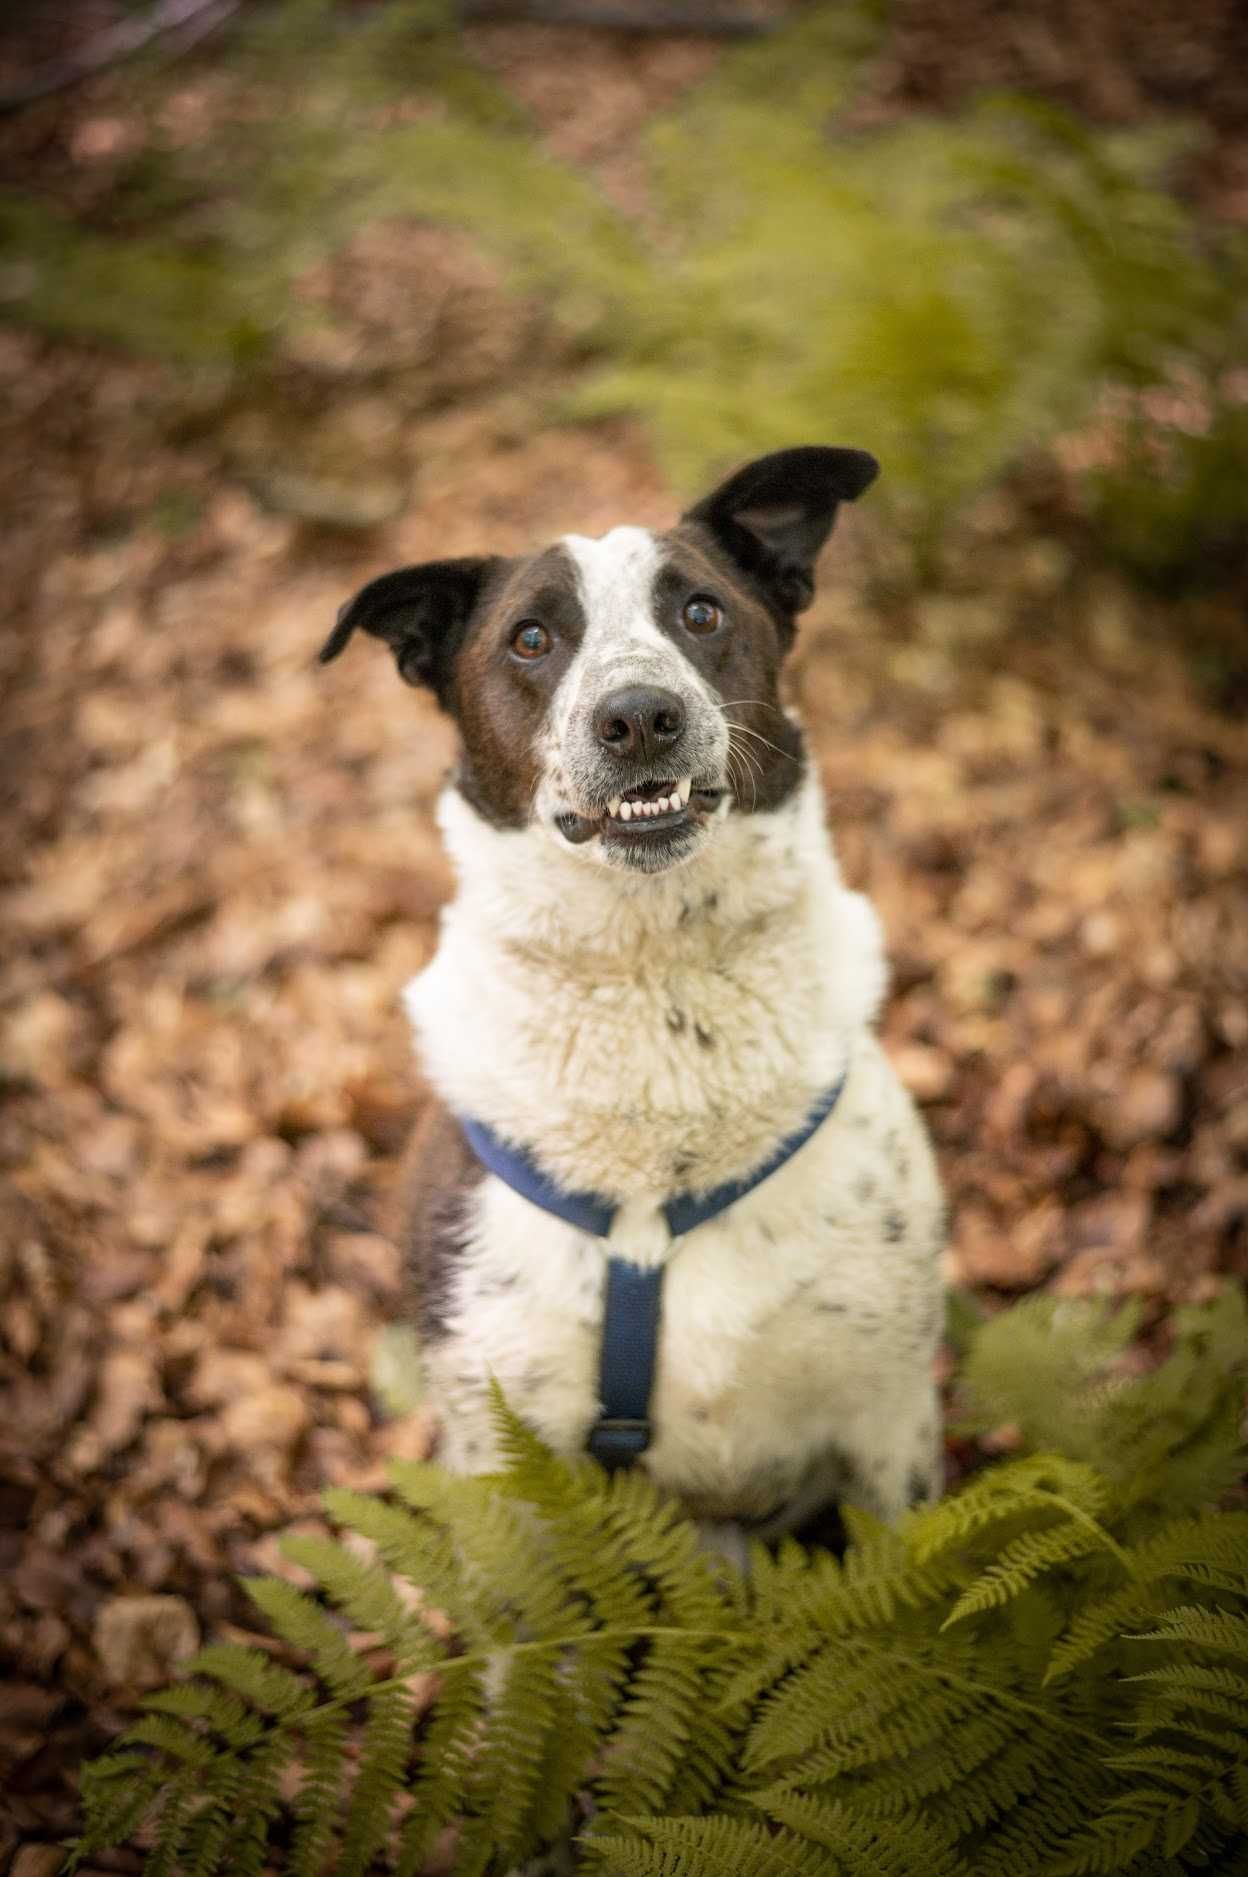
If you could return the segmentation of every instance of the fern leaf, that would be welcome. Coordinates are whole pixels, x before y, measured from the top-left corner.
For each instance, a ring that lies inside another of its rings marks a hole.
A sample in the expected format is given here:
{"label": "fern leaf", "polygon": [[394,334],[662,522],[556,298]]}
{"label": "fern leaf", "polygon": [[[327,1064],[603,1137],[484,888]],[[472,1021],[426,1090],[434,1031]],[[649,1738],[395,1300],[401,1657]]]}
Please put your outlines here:
{"label": "fern leaf", "polygon": [[1198,1830],[1201,1820],[1201,1809],[1199,1800],[1193,1796],[1176,1812],[1171,1815],[1165,1823],[1163,1841],[1165,1855],[1169,1858],[1175,1858],[1186,1847]]}
{"label": "fern leaf", "polygon": [[747,1771],[759,1772],[778,1760],[794,1757],[831,1738],[851,1736],[882,1721],[913,1696],[901,1677],[882,1674],[877,1659],[856,1639],[851,1643],[832,1643],[815,1655],[801,1670],[787,1679],[762,1703],[748,1739],[743,1762]]}
{"label": "fern leaf", "polygon": [[109,1754],[84,1766],[79,1783],[84,1809],[83,1831],[70,1843],[67,1870],[73,1872],[92,1853],[128,1842],[152,1811],[163,1783],[163,1767],[144,1754],[115,1747]]}
{"label": "fern leaf", "polygon": [[1038,1576],[1102,1549],[1105,1541],[1102,1535],[1074,1522],[1039,1531],[1027,1532],[1009,1542],[992,1565],[977,1578],[960,1597],[942,1625],[947,1628],[971,1615],[987,1609],[1001,1606],[1022,1594]]}
{"label": "fern leaf", "polygon": [[289,1863],[289,1877],[321,1877],[330,1848],[337,1840],[339,1806],[346,1761],[347,1722],[341,1712],[321,1714],[309,1720],[303,1730],[302,1776],[292,1804],[294,1824]]}
{"label": "fern leaf", "polygon": [[699,1637],[661,1636],[651,1641],[643,1663],[634,1678],[612,1737],[605,1767],[596,1788],[605,1811],[662,1811],[665,1799],[699,1719],[703,1703],[705,1645]]}
{"label": "fern leaf", "polygon": [[328,1511],[340,1524],[373,1542],[390,1570],[420,1593],[422,1603],[445,1610],[470,1647],[488,1647],[492,1633],[490,1623],[481,1621],[467,1588],[454,1544],[444,1526],[385,1500],[347,1489],[329,1489],[322,1497]]}
{"label": "fern leaf", "polygon": [[237,1751],[254,1744],[265,1731],[265,1720],[250,1713],[241,1701],[229,1694],[200,1683],[188,1682],[146,1697],[142,1705],[147,1712],[162,1713],[185,1720],[202,1722],[222,1737],[224,1742]]}
{"label": "fern leaf", "polygon": [[409,1687],[392,1687],[380,1692],[372,1699],[334,1877],[361,1877],[387,1838],[394,1802],[406,1773],[412,1745],[413,1693]]}
{"label": "fern leaf", "polygon": [[306,1681],[292,1670],[273,1662],[257,1649],[229,1644],[208,1645],[182,1666],[184,1674],[205,1676],[232,1690],[260,1711],[282,1719],[291,1719],[312,1705],[315,1698]]}
{"label": "fern leaf", "polygon": [[912,1517],[906,1531],[910,1545],[920,1563],[931,1560],[952,1549],[964,1550],[970,1540],[1021,1514],[1052,1516],[1064,1500],[1094,1520],[1106,1510],[1109,1494],[1105,1481],[1091,1466],[1046,1453],[996,1465],[973,1477],[965,1487]]}
{"label": "fern leaf", "polygon": [[756,1799],[770,1818],[789,1829],[798,1837],[837,1855],[856,1877],[911,1877],[919,1870],[927,1877],[965,1877],[968,1868],[949,1838],[921,1819],[890,1820],[885,1824],[860,1815],[838,1801],[789,1792],[768,1798],[760,1794]]}
{"label": "fern leaf", "polygon": [[400,1830],[395,1877],[417,1877],[440,1833],[459,1813],[481,1743],[487,1706],[483,1672],[479,1667],[458,1667],[448,1676],[419,1749],[419,1768],[411,1789],[413,1809]]}
{"label": "fern leaf", "polygon": [[742,1819],[715,1817],[701,1819],[624,1819],[623,1824],[635,1826],[637,1836],[595,1835],[582,1841],[587,1851],[623,1877],[723,1877],[731,1871],[733,1877],[829,1877],[848,1868],[838,1863],[829,1865],[827,1852],[786,1832],[777,1833]]}
{"label": "fern leaf", "polygon": [[1174,1642],[1228,1654],[1248,1665],[1248,1617],[1240,1617],[1221,1611],[1185,1605],[1166,1611],[1156,1628],[1141,1635],[1137,1640]]}
{"label": "fern leaf", "polygon": [[441,1653],[428,1628],[419,1621],[400,1598],[386,1574],[376,1563],[366,1563],[336,1540],[295,1533],[281,1540],[284,1554],[305,1568],[355,1629],[374,1633],[395,1657],[395,1674],[402,1675],[420,1666],[431,1666]]}
{"label": "fern leaf", "polygon": [[701,1543],[696,1528],[671,1499],[660,1492],[640,1470],[622,1470],[612,1476],[603,1506],[604,1522],[623,1551],[644,1574],[656,1596],[656,1613],[660,1621],[700,1630],[729,1629],[733,1618],[733,1605],[722,1587],[723,1576]]}
{"label": "fern leaf", "polygon": [[224,1877],[260,1877],[268,1858],[271,1828],[282,1808],[280,1780],[294,1753],[295,1741],[293,1733],[274,1733],[251,1755],[235,1799],[234,1827],[227,1843],[228,1862],[223,1865]]}
{"label": "fern leaf", "polygon": [[142,1745],[156,1748],[181,1764],[193,1769],[205,1766],[214,1758],[214,1748],[202,1735],[172,1717],[151,1713],[144,1716],[127,1728],[120,1738],[121,1746]]}
{"label": "fern leaf", "polygon": [[[582,1520],[583,1542],[572,1549],[552,1541],[557,1515],[538,1527],[528,1506],[510,1501],[489,1478],[453,1478],[429,1464],[396,1462],[390,1467],[397,1489],[410,1507],[445,1529],[449,1539],[440,1579],[425,1586],[463,1629],[475,1650],[518,1638],[521,1631],[539,1636],[577,1629],[578,1600],[572,1587],[586,1564],[595,1519]],[[562,1510],[576,1508],[576,1495],[569,1495]]]}
{"label": "fern leaf", "polygon": [[1168,1744],[1143,1746],[1124,1753],[1108,1756],[1105,1763],[1116,1770],[1143,1774],[1172,1782],[1185,1792],[1196,1790],[1212,1779],[1218,1778],[1228,1770],[1226,1761],[1209,1754],[1195,1754]]}
{"label": "fern leaf", "polygon": [[234,1823],[238,1798],[245,1776],[244,1762],[224,1762],[212,1783],[211,1803],[204,1806],[190,1821],[185,1840],[181,1862],[187,1877],[214,1877],[221,1870]]}
{"label": "fern leaf", "polygon": [[263,1577],[242,1580],[245,1590],[279,1636],[311,1659],[312,1665],[338,1698],[356,1699],[367,1691],[373,1679],[368,1666],[354,1653],[341,1629],[309,1596],[280,1579]]}
{"label": "fern leaf", "polygon": [[593,1765],[622,1694],[628,1671],[627,1645],[614,1641],[585,1641],[557,1661],[552,1688],[557,1710],[547,1733],[533,1801],[532,1828],[537,1843],[544,1844],[560,1839],[567,1831],[573,1800],[589,1784]]}
{"label": "fern leaf", "polygon": [[538,1796],[538,1783],[547,1746],[559,1708],[556,1684],[559,1651],[533,1649],[502,1659],[503,1682],[492,1690],[487,1719],[485,1746],[472,1784],[483,1801],[484,1830],[495,1853],[508,1863],[521,1858],[536,1845],[532,1815]]}

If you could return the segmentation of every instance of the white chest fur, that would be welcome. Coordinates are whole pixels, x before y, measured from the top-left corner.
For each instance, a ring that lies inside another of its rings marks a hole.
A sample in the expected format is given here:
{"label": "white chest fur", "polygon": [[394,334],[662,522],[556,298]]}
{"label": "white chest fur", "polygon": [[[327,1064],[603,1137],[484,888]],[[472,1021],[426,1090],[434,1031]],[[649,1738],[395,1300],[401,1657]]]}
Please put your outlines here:
{"label": "white chest fur", "polygon": [[[930,1359],[938,1328],[939,1196],[925,1133],[869,1031],[884,979],[876,921],[866,902],[842,886],[811,781],[781,811],[729,820],[701,856],[666,876],[631,878],[581,866],[538,831],[500,835],[448,794],[441,819],[461,879],[433,963],[406,993],[425,1069],[445,1102],[527,1147],[564,1187],[600,1193],[622,1207],[610,1246],[553,1219],[491,1176],[475,1191],[445,1339],[429,1351],[429,1370],[446,1411],[448,1460],[466,1470],[492,1463],[482,1391],[488,1373],[559,1450],[578,1451],[597,1412],[597,1369],[606,1256],[667,1260],[650,1471],[706,1516],[792,1517],[836,1488],[830,1475],[847,1471],[857,1496],[892,1514],[934,1467]],[[706,1188],[750,1171],[802,1122],[816,1097],[845,1072],[845,1090],[833,1114],[789,1163],[726,1213],[670,1246],[656,1207],[676,1190]]]}

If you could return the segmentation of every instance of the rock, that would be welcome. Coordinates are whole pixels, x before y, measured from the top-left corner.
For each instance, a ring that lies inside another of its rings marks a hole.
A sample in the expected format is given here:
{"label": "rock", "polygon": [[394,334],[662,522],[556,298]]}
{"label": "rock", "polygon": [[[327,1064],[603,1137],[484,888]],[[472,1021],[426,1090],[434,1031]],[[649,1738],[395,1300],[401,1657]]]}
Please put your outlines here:
{"label": "rock", "polygon": [[93,1639],[100,1666],[107,1680],[115,1686],[136,1689],[153,1688],[167,1682],[177,1664],[192,1656],[199,1646],[199,1628],[194,1614],[186,1600],[176,1595],[118,1596],[102,1606],[96,1617]]}

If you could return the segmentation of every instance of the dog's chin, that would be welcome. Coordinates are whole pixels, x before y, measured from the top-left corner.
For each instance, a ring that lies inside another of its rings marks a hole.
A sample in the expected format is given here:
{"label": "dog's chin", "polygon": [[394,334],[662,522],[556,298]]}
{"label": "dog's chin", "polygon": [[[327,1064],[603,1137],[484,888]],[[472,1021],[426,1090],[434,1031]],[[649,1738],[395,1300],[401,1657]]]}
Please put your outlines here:
{"label": "dog's chin", "polygon": [[597,863],[625,871],[659,873],[684,863],[711,837],[713,824],[725,791],[719,789],[695,790],[688,804],[677,812],[625,822],[604,812],[592,816],[569,808],[555,814],[552,821],[560,839]]}

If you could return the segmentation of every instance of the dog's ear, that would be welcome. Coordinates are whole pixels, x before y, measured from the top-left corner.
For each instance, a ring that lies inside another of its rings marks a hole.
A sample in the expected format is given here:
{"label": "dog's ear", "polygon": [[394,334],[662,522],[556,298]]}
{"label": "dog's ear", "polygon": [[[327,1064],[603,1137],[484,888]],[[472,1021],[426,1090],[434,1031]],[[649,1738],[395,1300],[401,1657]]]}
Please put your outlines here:
{"label": "dog's ear", "polygon": [[767,455],[747,465],[692,508],[683,519],[706,525],[729,555],[785,615],[802,611],[813,599],[815,561],[833,527],[840,502],[858,498],[876,478],[880,466],[870,454],[856,449],[828,447],[797,447]]}
{"label": "dog's ear", "polygon": [[430,688],[443,706],[448,702],[453,664],[473,612],[500,560],[484,557],[433,562],[394,571],[374,579],[340,609],[335,627],[318,655],[323,664],[339,656],[358,627],[388,643],[401,676],[409,684]]}

